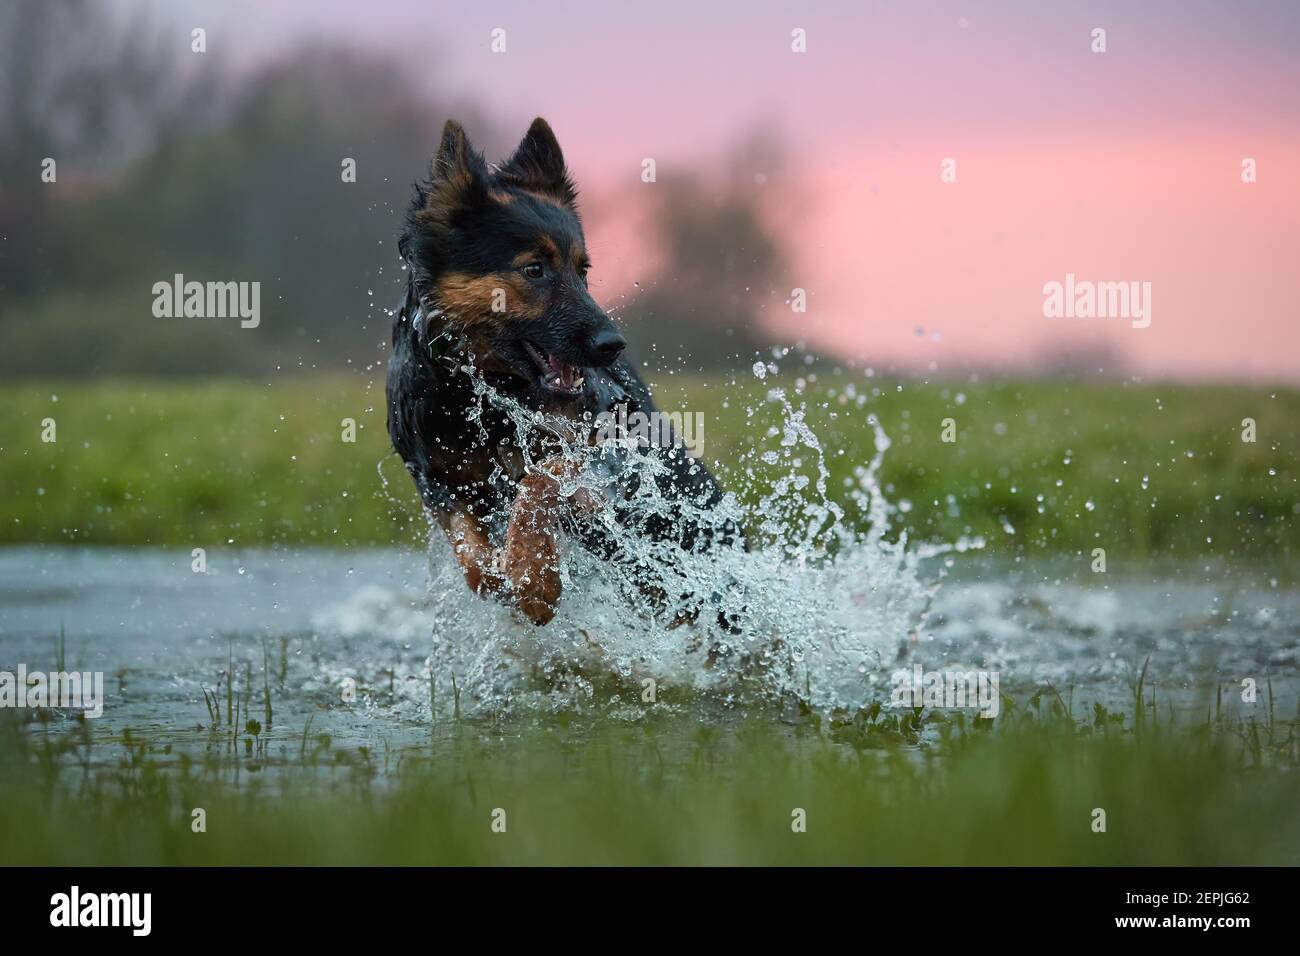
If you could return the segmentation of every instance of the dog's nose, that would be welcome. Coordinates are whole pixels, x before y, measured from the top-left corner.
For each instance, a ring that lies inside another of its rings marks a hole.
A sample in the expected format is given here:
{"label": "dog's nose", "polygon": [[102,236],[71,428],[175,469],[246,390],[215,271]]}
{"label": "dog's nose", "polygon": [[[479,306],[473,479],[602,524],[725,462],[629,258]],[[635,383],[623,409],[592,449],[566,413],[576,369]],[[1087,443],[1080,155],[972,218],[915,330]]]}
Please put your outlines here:
{"label": "dog's nose", "polygon": [[626,339],[614,329],[604,329],[596,333],[592,339],[592,351],[599,361],[606,363],[611,363],[619,356],[626,346]]}

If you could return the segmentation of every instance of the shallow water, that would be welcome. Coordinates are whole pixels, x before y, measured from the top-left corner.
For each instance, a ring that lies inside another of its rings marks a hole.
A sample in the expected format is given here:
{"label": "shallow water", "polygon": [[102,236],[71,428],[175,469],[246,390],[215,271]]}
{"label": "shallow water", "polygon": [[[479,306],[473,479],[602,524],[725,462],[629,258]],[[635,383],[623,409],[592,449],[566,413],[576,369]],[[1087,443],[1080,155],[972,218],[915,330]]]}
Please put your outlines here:
{"label": "shallow water", "polygon": [[[653,706],[693,711],[724,724],[735,714],[780,712],[722,679],[686,690],[663,673],[655,704],[642,704],[640,680],[620,681],[584,661],[568,671],[553,666],[570,646],[576,624],[563,614],[544,629],[521,623],[506,609],[475,600],[434,548],[431,557],[411,551],[255,550],[211,556],[206,574],[192,573],[188,552],[143,549],[119,550],[43,546],[0,549],[0,670],[54,670],[61,626],[68,669],[105,672],[104,716],[89,722],[95,740],[119,741],[128,729],[136,740],[166,742],[170,755],[211,753],[217,737],[201,688],[214,691],[233,657],[236,690],[249,718],[264,722],[264,689],[269,686],[274,713],[270,740],[295,753],[309,718],[311,736],[328,735],[334,752],[395,750],[420,744],[449,724],[454,707],[469,721],[548,721],[557,711],[586,712],[631,722],[643,720]],[[841,686],[860,686],[861,703],[890,700],[891,671],[919,663],[927,670],[975,668],[999,672],[1002,693],[1021,702],[1050,682],[1083,718],[1094,702],[1132,710],[1132,683],[1148,655],[1147,687],[1154,686],[1161,712],[1202,721],[1221,681],[1227,713],[1262,716],[1270,677],[1279,718],[1296,710],[1296,666],[1300,645],[1300,592],[1279,587],[1266,574],[1182,565],[1127,576],[1081,572],[1066,562],[1007,565],[972,553],[955,561],[917,632],[879,635],[876,659],[865,673],[838,675]],[[507,622],[505,631],[549,654],[550,670],[510,654],[481,663],[493,686],[512,688],[486,705],[473,697],[469,658],[439,650],[439,641],[485,653],[482,635],[463,629],[486,621]],[[28,723],[31,733],[75,733],[79,725],[64,711],[48,723]],[[1253,677],[1261,687],[1258,705],[1240,703],[1240,680]],[[871,607],[861,593],[844,592],[841,615]],[[919,562],[919,581],[936,582],[944,558]],[[463,667],[454,693],[443,666]],[[349,678],[357,685],[354,699],[346,699]],[[600,635],[588,633],[587,648],[600,644]],[[436,670],[431,712],[429,673]],[[671,632],[690,642],[690,628]],[[226,706],[222,683],[217,708]]]}
{"label": "shallow water", "polygon": [[[615,556],[604,559],[561,536],[559,559],[565,593],[554,621],[536,628],[505,603],[471,596],[440,532],[433,532],[427,551],[209,548],[205,568],[195,568],[190,551],[26,547],[0,550],[0,670],[54,671],[61,652],[67,669],[106,675],[104,714],[90,722],[93,739],[143,741],[167,754],[260,754],[320,740],[335,755],[416,746],[461,721],[499,735],[521,726],[582,718],[636,722],[670,714],[714,725],[751,717],[789,721],[799,715],[838,715],[893,701],[899,675],[985,674],[985,717],[1045,694],[1083,719],[1096,704],[1133,713],[1140,681],[1143,708],[1203,721],[1209,707],[1232,716],[1285,717],[1295,709],[1300,593],[1260,568],[1185,565],[1125,568],[1116,554],[1109,572],[1093,573],[1086,558],[1009,564],[984,557],[979,540],[917,544],[889,531],[900,513],[877,480],[890,441],[862,401],[847,411],[876,442],[839,495],[830,494],[825,449],[805,420],[806,407],[777,386],[745,411],[754,442],[720,477],[732,492],[708,509],[662,494],[655,481],[684,450],[661,447],[644,456],[626,446],[571,441],[572,423],[523,408],[478,379],[482,413],[502,414],[517,430],[514,446],[568,461],[559,492],[576,500],[615,501],[628,520],[615,521],[612,506],[589,511]],[[680,548],[634,530],[645,519],[746,527],[754,548]],[[45,710],[41,733],[85,733],[80,721]],[[977,700],[926,699],[926,706],[971,712]],[[1258,701],[1241,700],[1241,681],[1256,682]]]}

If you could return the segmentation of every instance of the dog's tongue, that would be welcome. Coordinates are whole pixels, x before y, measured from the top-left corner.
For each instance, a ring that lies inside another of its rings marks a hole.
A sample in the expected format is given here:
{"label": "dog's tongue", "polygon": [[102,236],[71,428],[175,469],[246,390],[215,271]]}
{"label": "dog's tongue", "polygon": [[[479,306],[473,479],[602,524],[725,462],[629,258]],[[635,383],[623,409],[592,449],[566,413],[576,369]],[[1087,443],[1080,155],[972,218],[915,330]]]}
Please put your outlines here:
{"label": "dog's tongue", "polygon": [[571,389],[575,386],[577,369],[568,365],[552,355],[548,355],[547,359],[551,370],[551,379],[564,389]]}

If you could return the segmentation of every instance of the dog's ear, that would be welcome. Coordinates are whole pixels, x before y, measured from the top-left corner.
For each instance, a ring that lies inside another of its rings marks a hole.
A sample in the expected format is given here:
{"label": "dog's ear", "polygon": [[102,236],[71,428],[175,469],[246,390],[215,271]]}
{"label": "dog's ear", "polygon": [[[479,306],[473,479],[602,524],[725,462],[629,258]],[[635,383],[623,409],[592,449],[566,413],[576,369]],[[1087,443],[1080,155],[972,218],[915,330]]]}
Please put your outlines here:
{"label": "dog's ear", "polygon": [[500,177],[511,186],[552,196],[571,207],[576,202],[576,190],[569,176],[561,149],[553,131],[545,120],[537,117],[512,156],[500,169]]}
{"label": "dog's ear", "polygon": [[482,155],[473,148],[462,126],[454,120],[448,120],[445,124],[437,153],[431,162],[428,183],[423,185],[418,198],[425,209],[447,215],[459,209],[472,207],[486,200],[488,192],[488,170]]}

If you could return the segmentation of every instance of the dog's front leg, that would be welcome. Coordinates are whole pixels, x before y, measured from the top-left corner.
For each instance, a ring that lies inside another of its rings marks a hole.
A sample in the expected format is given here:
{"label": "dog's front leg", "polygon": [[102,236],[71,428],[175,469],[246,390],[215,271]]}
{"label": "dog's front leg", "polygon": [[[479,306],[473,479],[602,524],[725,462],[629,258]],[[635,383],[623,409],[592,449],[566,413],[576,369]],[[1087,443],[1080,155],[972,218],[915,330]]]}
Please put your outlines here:
{"label": "dog's front leg", "polygon": [[502,563],[502,569],[510,583],[517,606],[534,624],[543,625],[552,619],[562,591],[556,536],[560,515],[561,501],[558,482],[548,475],[534,473],[521,480],[519,493],[512,507]]}
{"label": "dog's front leg", "polygon": [[493,548],[487,531],[475,516],[461,509],[436,512],[471,591],[480,596],[509,593],[514,603],[535,624],[544,625],[553,618],[562,591],[556,538],[562,516],[569,510],[592,511],[601,506],[598,496],[582,488],[569,499],[561,493],[560,478],[573,475],[577,466],[559,459],[542,463],[541,470],[524,477],[512,506],[505,545],[501,550]]}
{"label": "dog's front leg", "polygon": [[500,551],[493,548],[486,530],[474,516],[464,512],[452,512],[442,517],[441,523],[469,588],[480,597],[509,593],[517,606],[536,624],[545,624],[552,618],[561,592],[555,531],[558,520],[559,495],[555,481],[543,476],[531,476],[523,482],[512,509],[505,548]]}
{"label": "dog's front leg", "polygon": [[475,516],[465,511],[438,512],[438,518],[468,585],[473,592],[481,597],[499,593],[506,589],[506,580],[499,568],[497,554],[490,541],[487,531]]}
{"label": "dog's front leg", "polygon": [[557,542],[560,519],[567,512],[593,512],[603,505],[599,495],[583,487],[567,498],[561,492],[561,479],[577,477],[578,465],[560,457],[542,462],[540,471],[527,475],[520,483],[520,490],[512,506],[502,567],[510,582],[518,606],[535,624],[544,625],[553,618],[562,591]]}

